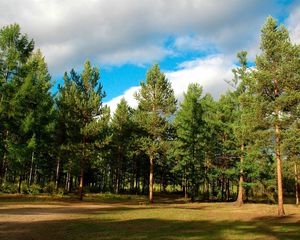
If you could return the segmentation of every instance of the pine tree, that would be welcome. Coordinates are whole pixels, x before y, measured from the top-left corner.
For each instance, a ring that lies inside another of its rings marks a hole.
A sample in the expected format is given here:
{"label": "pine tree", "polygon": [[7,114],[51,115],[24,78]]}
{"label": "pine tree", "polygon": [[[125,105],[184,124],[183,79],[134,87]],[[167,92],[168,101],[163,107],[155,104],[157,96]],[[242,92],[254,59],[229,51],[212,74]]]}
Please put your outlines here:
{"label": "pine tree", "polygon": [[26,70],[25,66],[34,49],[34,41],[28,39],[27,35],[21,34],[19,25],[15,24],[1,28],[0,32],[0,124],[0,138],[1,136],[0,147],[1,160],[0,163],[0,182],[4,182],[9,163],[9,152],[13,152],[14,147],[8,147],[17,145],[12,144],[13,139],[12,137],[13,133],[18,127],[15,118],[18,114],[16,111],[16,101],[14,101],[18,89],[23,84],[24,78],[26,75]]}
{"label": "pine tree", "polygon": [[236,161],[239,159],[236,150],[238,146],[235,136],[233,133],[234,123],[236,119],[234,114],[236,106],[236,100],[234,94],[229,91],[226,94],[222,95],[216,105],[215,128],[216,133],[217,143],[215,147],[215,158],[212,164],[214,168],[215,173],[215,177],[220,178],[220,186],[221,200],[224,201],[225,199],[230,200],[230,181],[236,178]]}
{"label": "pine tree", "polygon": [[178,146],[177,146],[180,150],[181,160],[179,163],[182,169],[184,178],[185,192],[188,187],[188,180],[191,180],[191,184],[192,192],[191,190],[192,200],[197,194],[197,190],[199,187],[199,181],[203,175],[204,159],[205,128],[205,123],[203,119],[204,109],[203,111],[202,100],[203,99],[202,92],[202,87],[196,83],[194,84],[190,84],[187,91],[184,95],[184,98],[176,115],[174,123],[177,132],[178,140]]}
{"label": "pine tree", "polygon": [[131,117],[132,113],[131,109],[123,97],[118,105],[111,122],[112,134],[112,148],[113,162],[111,163],[114,167],[116,172],[115,175],[115,191],[117,194],[120,190],[122,176],[126,173],[125,169],[130,167],[132,164],[129,157],[130,151],[131,134],[133,129],[132,121]]}
{"label": "pine tree", "polygon": [[[28,183],[31,184],[33,179],[33,169],[35,164],[38,167],[34,160],[44,161],[43,166],[47,166],[50,155],[50,149],[51,136],[54,130],[54,114],[53,101],[50,90],[52,86],[51,83],[51,78],[48,72],[48,68],[40,51],[39,50],[29,58],[26,66],[27,74],[23,81],[23,83],[17,90],[14,101],[17,113],[15,120],[18,126],[15,139],[19,139],[14,144],[19,148],[23,148],[22,153],[23,151],[24,156],[18,156],[19,160],[23,159],[20,163],[21,170],[25,168],[26,164],[30,167],[27,168],[30,169]],[[30,159],[30,164],[28,163],[28,159]]]}
{"label": "pine tree", "polygon": [[79,163],[74,166],[78,166],[80,180],[79,183],[79,194],[81,201],[83,197],[84,179],[84,173],[86,168],[92,157],[96,154],[95,147],[102,130],[106,127],[109,115],[108,109],[102,106],[102,99],[105,95],[102,89],[102,86],[99,81],[99,69],[91,66],[90,61],[85,61],[84,68],[80,75],[73,70],[72,69],[69,76],[66,72],[65,74],[64,81],[64,86],[60,88],[60,93],[58,101],[58,105],[61,118],[63,118],[64,126],[66,133],[66,138],[65,148],[71,156],[75,158]]}
{"label": "pine tree", "polygon": [[139,119],[140,125],[144,128],[148,135],[143,140],[144,149],[149,157],[150,166],[149,181],[149,204],[153,203],[153,179],[154,165],[155,161],[159,159],[162,148],[164,144],[165,134],[168,127],[168,118],[176,111],[176,102],[172,88],[170,83],[165,76],[160,70],[159,66],[156,63],[147,73],[146,82],[141,82],[141,89],[135,96],[138,102],[141,115]]}
{"label": "pine tree", "polygon": [[253,130],[253,115],[252,104],[253,100],[252,87],[253,82],[251,78],[251,72],[248,66],[247,59],[247,52],[243,51],[237,54],[240,66],[233,70],[234,76],[233,82],[235,90],[233,93],[233,97],[235,102],[234,118],[235,117],[233,129],[234,131],[235,137],[240,147],[237,153],[240,159],[239,168],[240,169],[239,182],[238,194],[236,202],[239,206],[243,205],[245,192],[244,187],[244,172],[245,156],[247,151],[247,147],[251,133]]}
{"label": "pine tree", "polygon": [[254,77],[256,81],[255,93],[257,97],[258,114],[258,119],[265,123],[266,130],[271,129],[273,135],[269,137],[275,140],[273,147],[275,155],[277,170],[277,182],[278,204],[278,215],[281,216],[285,215],[283,203],[282,170],[282,154],[281,149],[283,132],[288,122],[291,109],[299,103],[299,94],[300,78],[299,71],[300,67],[299,54],[299,47],[291,43],[288,32],[284,26],[278,26],[276,21],[272,17],[268,17],[266,22],[262,29],[261,42],[261,54],[257,56],[255,61],[256,65],[256,71],[254,71]]}

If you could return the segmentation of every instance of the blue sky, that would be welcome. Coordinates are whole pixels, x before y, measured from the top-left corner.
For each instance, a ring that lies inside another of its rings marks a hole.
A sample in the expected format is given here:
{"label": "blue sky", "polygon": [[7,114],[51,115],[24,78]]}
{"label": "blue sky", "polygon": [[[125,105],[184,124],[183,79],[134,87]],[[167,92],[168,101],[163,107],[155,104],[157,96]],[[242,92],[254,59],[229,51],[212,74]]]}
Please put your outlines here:
{"label": "blue sky", "polygon": [[35,40],[36,47],[41,49],[48,64],[50,73],[55,80],[60,84],[63,73],[72,69],[80,71],[86,59],[90,59],[93,65],[100,67],[101,75],[101,81],[107,94],[104,100],[113,110],[120,99],[124,97],[133,106],[137,105],[132,95],[138,88],[140,81],[144,79],[148,68],[154,63],[158,63],[171,82],[177,97],[180,98],[190,82],[197,82],[203,86],[205,92],[211,92],[216,98],[229,87],[224,80],[232,78],[231,70],[236,64],[236,53],[241,50],[247,50],[252,61],[259,50],[259,40],[260,30],[267,16],[271,15],[287,26],[290,32],[292,40],[298,43],[300,39],[300,1],[284,0],[220,0],[216,1],[198,0],[82,0],[54,0],[50,1],[36,0],[12,0],[10,1],[0,1],[0,9],[6,9],[0,15],[0,27],[13,23],[20,24],[22,31]]}

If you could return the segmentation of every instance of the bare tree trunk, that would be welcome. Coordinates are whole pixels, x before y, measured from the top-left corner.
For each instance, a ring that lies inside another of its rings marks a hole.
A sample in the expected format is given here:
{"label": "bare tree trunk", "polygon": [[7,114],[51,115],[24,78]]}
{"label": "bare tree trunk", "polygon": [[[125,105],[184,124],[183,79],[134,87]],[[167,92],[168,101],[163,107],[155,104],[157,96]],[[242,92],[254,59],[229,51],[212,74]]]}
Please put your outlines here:
{"label": "bare tree trunk", "polygon": [[18,192],[20,195],[21,191],[22,177],[20,174],[19,179],[18,188]]}
{"label": "bare tree trunk", "polygon": [[130,192],[133,193],[134,193],[134,180],[135,178],[133,173],[130,177]]}
{"label": "bare tree trunk", "polygon": [[241,166],[240,173],[239,183],[238,192],[238,196],[236,202],[238,206],[242,206],[244,203],[244,189],[243,185],[244,179],[243,169],[244,155],[244,144],[242,144],[241,147],[241,151],[242,153],[240,158],[240,162]]}
{"label": "bare tree trunk", "polygon": [[222,175],[221,186],[221,200],[224,201],[224,186],[225,182],[224,175]]}
{"label": "bare tree trunk", "polygon": [[138,194],[140,191],[140,181],[139,170],[137,167],[135,178],[135,182],[136,186],[135,187],[136,194]]}
{"label": "bare tree trunk", "polygon": [[282,163],[280,149],[280,130],[278,125],[277,123],[275,127],[276,139],[276,155],[277,169],[277,173],[278,191],[278,215],[280,216],[284,216],[285,214],[283,203],[283,197],[282,178]]}
{"label": "bare tree trunk", "polygon": [[150,167],[149,182],[149,204],[152,204],[153,202],[153,157],[154,156],[150,155]]}
{"label": "bare tree trunk", "polygon": [[8,146],[7,145],[7,141],[6,141],[8,137],[9,132],[7,131],[9,130],[6,130],[4,135],[3,137],[4,143],[5,141],[4,148],[4,152],[2,164],[2,171],[0,171],[0,184],[4,183],[6,180],[7,164],[7,156],[6,151]]}
{"label": "bare tree trunk", "polygon": [[56,176],[55,181],[56,191],[58,188],[59,178],[60,164],[60,159],[58,156],[56,170]]}
{"label": "bare tree trunk", "polygon": [[32,151],[31,160],[30,172],[29,179],[29,184],[30,186],[32,182],[33,170],[34,156],[34,151]]}
{"label": "bare tree trunk", "polygon": [[6,153],[5,151],[3,158],[2,164],[1,175],[0,184],[4,183],[6,179],[6,169],[7,171],[6,162]]}
{"label": "bare tree trunk", "polygon": [[230,199],[230,180],[228,177],[227,182],[226,190],[227,194],[226,192],[227,197],[227,201],[231,200]]}
{"label": "bare tree trunk", "polygon": [[69,191],[69,189],[70,175],[68,170],[66,177],[65,188],[65,189],[68,193]]}
{"label": "bare tree trunk", "polygon": [[[284,216],[285,214],[283,203],[283,196],[282,177],[282,162],[280,149],[281,141],[281,132],[279,123],[280,117],[280,110],[278,106],[276,106],[275,109],[276,118],[275,127],[275,134],[276,144],[275,148],[277,167],[277,173],[278,193],[278,215],[280,216]],[[279,93],[278,80],[275,79],[274,83],[275,87],[274,89],[275,97],[279,97]]]}
{"label": "bare tree trunk", "polygon": [[80,175],[79,190],[79,199],[82,200],[83,200],[83,182],[84,172],[83,167],[81,167],[80,171]]}
{"label": "bare tree trunk", "polygon": [[115,193],[118,194],[119,193],[120,185],[119,187],[120,182],[119,184],[120,179],[118,178],[120,178],[119,173],[119,168],[117,168],[116,175],[116,180]]}
{"label": "bare tree trunk", "polygon": [[299,190],[298,175],[298,171],[296,162],[294,163],[295,179],[295,191],[296,205],[299,206]]}
{"label": "bare tree trunk", "polygon": [[188,197],[188,183],[186,175],[184,177],[184,198],[187,199]]}

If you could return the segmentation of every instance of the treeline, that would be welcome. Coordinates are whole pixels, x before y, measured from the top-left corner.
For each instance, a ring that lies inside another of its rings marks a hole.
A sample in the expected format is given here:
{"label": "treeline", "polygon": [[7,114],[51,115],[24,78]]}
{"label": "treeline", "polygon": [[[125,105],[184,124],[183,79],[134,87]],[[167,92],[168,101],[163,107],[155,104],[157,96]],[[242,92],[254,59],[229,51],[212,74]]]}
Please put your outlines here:
{"label": "treeline", "polygon": [[170,83],[157,65],[152,66],[135,97],[138,102],[138,109],[132,109],[124,99],[120,101],[114,114],[110,115],[110,109],[102,103],[105,93],[100,82],[99,69],[87,61],[82,72],[78,73],[73,69],[64,75],[64,84],[59,86],[57,94],[52,94],[53,84],[44,59],[40,50],[34,51],[34,42],[21,33],[18,24],[10,25],[0,30],[0,181],[2,192],[36,193],[57,191],[64,193],[76,191],[82,200],[84,192],[104,192],[145,194],[149,193],[149,202],[153,203],[153,192],[177,192],[193,200],[236,201],[241,205],[245,200],[252,201],[266,200],[274,203],[278,197],[278,214],[284,216],[283,195],[295,196],[298,205],[298,171],[300,152],[300,47],[290,41],[288,32],[284,26],[278,26],[275,20],[269,16],[261,32],[261,52],[250,66],[247,60],[247,53],[243,51],[237,54],[239,63],[237,68],[233,70],[234,78],[228,82],[233,89],[216,100],[209,94],[204,94],[200,85],[191,83],[181,102],[177,102]]}

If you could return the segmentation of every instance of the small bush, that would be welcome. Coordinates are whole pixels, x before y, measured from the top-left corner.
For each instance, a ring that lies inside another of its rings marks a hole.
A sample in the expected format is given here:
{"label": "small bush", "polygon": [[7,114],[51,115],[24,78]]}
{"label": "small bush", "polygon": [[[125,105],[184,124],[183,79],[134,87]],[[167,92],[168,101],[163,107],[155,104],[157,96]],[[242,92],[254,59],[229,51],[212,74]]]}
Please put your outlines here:
{"label": "small bush", "polygon": [[33,185],[29,186],[28,190],[28,194],[38,194],[42,192],[42,189],[40,185],[36,184],[31,184]]}
{"label": "small bush", "polygon": [[42,189],[40,185],[36,184],[28,185],[28,184],[24,182],[24,183],[21,184],[21,193],[24,194],[38,194],[42,192]]}
{"label": "small bush", "polygon": [[29,194],[30,190],[29,192],[29,187],[27,183],[26,182],[22,182],[21,185],[21,193],[24,194]]}
{"label": "small bush", "polygon": [[59,187],[56,192],[58,195],[62,196],[66,193],[64,188]]}
{"label": "small bush", "polygon": [[14,183],[5,182],[5,184],[4,182],[0,188],[0,191],[4,193],[12,193],[10,194],[17,193],[18,191],[18,185]]}
{"label": "small bush", "polygon": [[48,183],[43,187],[43,191],[44,193],[53,194],[56,192],[56,187],[54,182],[50,182]]}

